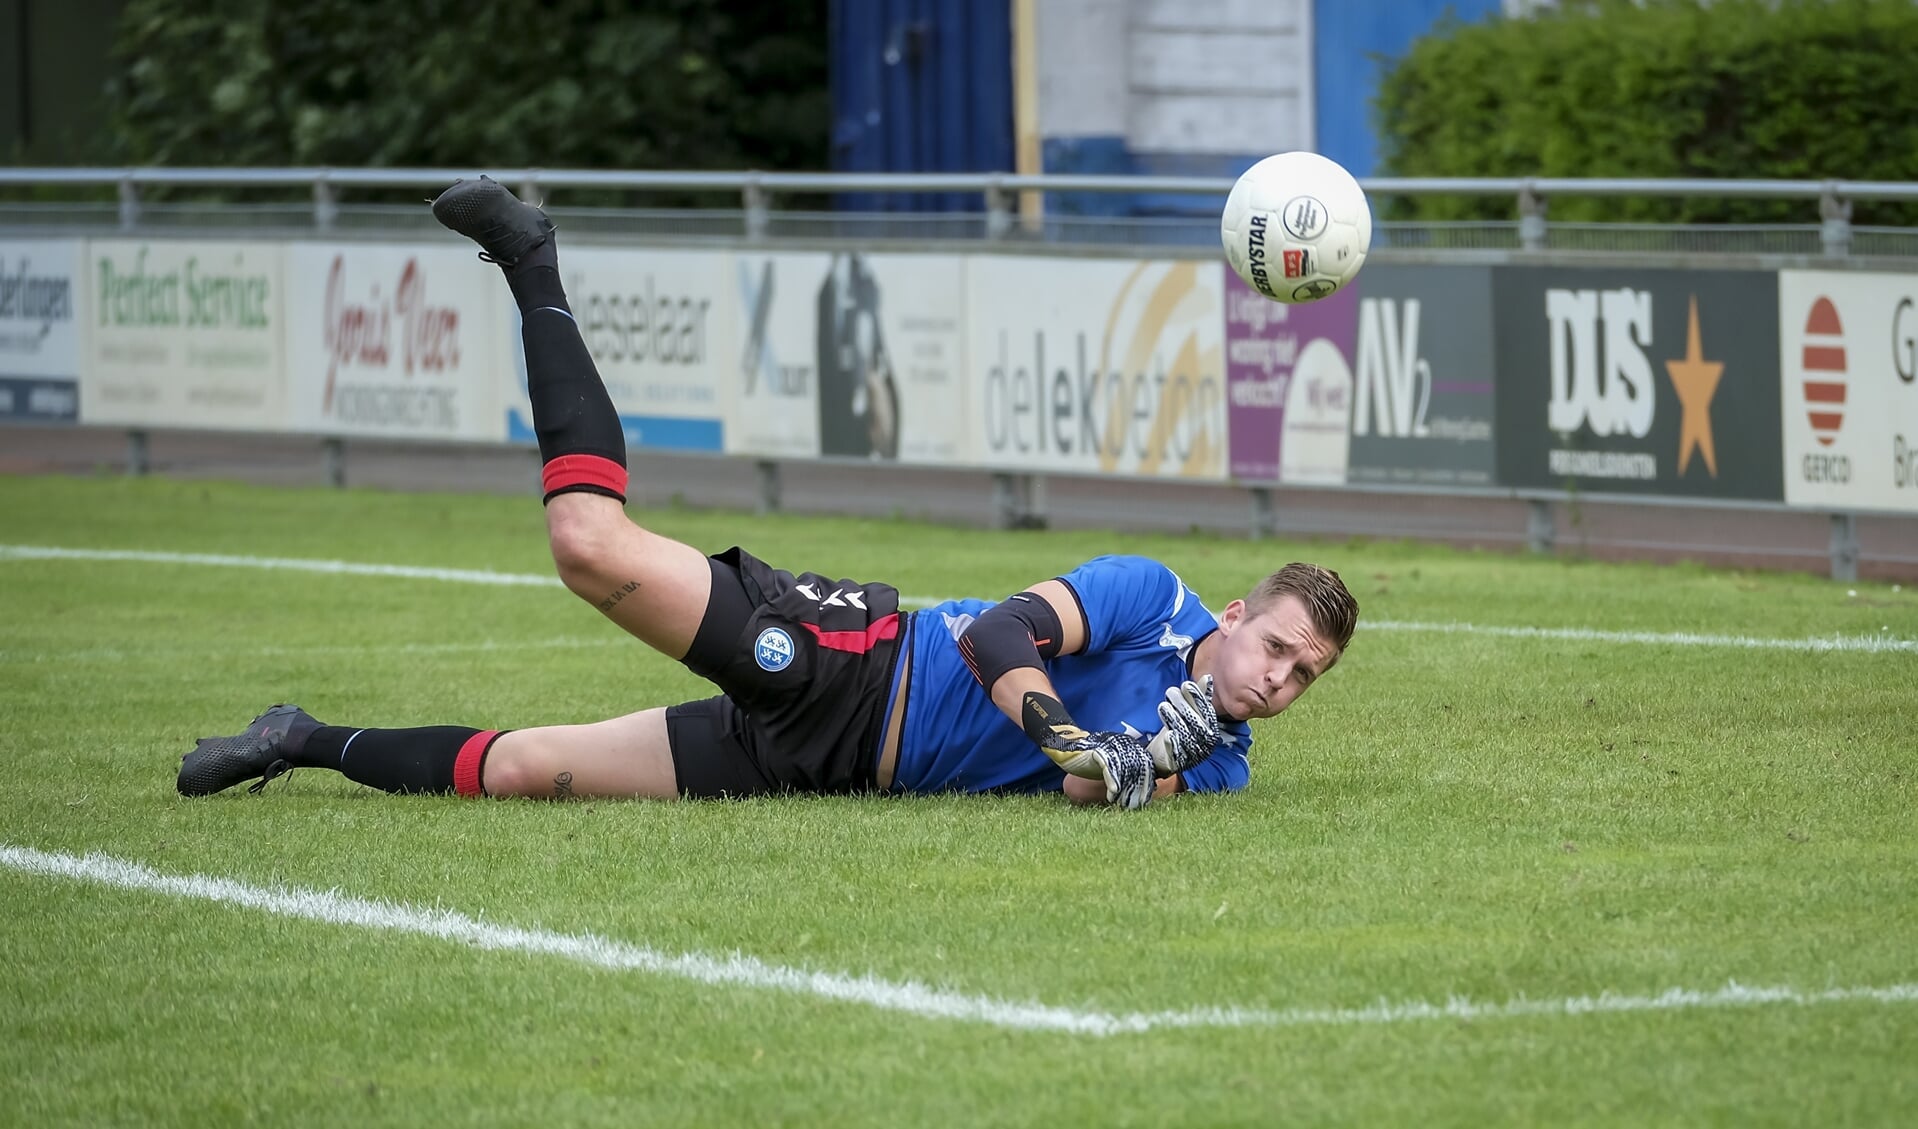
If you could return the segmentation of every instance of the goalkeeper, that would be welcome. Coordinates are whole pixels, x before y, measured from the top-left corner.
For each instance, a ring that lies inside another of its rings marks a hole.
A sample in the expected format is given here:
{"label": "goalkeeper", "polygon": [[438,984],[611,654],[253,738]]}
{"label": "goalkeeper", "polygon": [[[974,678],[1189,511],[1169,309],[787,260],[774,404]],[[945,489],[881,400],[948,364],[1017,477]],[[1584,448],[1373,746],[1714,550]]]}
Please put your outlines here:
{"label": "goalkeeper", "polygon": [[966,599],[902,614],[895,588],[775,569],[737,548],[712,556],[636,525],[623,512],[626,477],[623,429],[566,303],[549,219],[486,177],[453,185],[432,205],[439,222],[473,239],[503,271],[519,307],[551,550],[562,581],[622,628],[717,685],[718,696],[590,723],[503,731],[455,726],[379,729],[322,724],[294,705],[273,706],[236,736],[204,739],[183,760],[176,786],[183,795],[207,795],[253,780],[253,791],[293,767],[327,768],[387,792],[438,792],[472,796],[700,798],[786,792],[1064,791],[1070,799],[1139,808],[1157,795],[1241,789],[1248,779],[1249,719],[1278,715],[1338,660],[1356,625],[1357,605],[1335,573],[1309,564],[1287,564],[1214,616],[1169,568],[1142,557],[1100,557],[996,604]]}

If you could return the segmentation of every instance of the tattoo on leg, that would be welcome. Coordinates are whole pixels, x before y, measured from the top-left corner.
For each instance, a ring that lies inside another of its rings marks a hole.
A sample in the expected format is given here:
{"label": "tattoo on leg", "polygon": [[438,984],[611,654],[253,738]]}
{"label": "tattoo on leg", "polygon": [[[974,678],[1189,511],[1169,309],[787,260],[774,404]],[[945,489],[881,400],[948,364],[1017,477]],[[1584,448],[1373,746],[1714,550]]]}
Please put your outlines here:
{"label": "tattoo on leg", "polygon": [[614,591],[596,606],[602,611],[607,611],[620,602],[627,596],[638,590],[642,586],[636,581],[629,581]]}
{"label": "tattoo on leg", "polygon": [[573,773],[569,771],[562,771],[554,779],[554,798],[559,799],[568,799],[574,795],[573,782]]}

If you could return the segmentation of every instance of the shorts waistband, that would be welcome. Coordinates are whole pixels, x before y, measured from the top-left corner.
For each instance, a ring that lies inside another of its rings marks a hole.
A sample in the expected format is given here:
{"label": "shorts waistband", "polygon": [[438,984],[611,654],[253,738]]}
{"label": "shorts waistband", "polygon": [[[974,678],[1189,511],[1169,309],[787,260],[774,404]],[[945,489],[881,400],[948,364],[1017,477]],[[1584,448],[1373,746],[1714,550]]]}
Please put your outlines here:
{"label": "shorts waistband", "polygon": [[903,744],[907,689],[910,682],[912,631],[916,613],[902,611],[894,656],[889,676],[885,708],[881,712],[874,762],[873,785],[876,791],[889,792],[896,778],[898,757]]}

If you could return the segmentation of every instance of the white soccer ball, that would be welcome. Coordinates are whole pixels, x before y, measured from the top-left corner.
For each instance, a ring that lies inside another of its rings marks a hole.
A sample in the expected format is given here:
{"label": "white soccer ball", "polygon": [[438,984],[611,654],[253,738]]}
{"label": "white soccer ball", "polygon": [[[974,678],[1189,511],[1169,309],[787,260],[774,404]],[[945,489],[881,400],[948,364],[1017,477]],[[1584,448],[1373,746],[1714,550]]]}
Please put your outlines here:
{"label": "white soccer ball", "polygon": [[1221,236],[1228,264],[1247,284],[1269,298],[1289,305],[1324,299],[1357,276],[1370,247],[1372,220],[1366,195],[1354,177],[1339,164],[1314,152],[1294,151],[1267,157],[1244,171],[1230,192],[1221,217]]}

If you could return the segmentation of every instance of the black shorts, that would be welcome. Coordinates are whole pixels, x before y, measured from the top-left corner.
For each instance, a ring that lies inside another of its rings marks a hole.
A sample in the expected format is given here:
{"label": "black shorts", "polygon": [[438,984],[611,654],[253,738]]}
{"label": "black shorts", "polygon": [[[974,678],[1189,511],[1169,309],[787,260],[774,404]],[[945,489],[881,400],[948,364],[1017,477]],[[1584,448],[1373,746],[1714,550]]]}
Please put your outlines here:
{"label": "black shorts", "polygon": [[877,753],[894,671],[906,628],[895,588],[776,570],[736,547],[710,558],[714,586],[707,611],[683,664],[718,685],[723,696],[669,707],[666,719],[679,790],[687,798],[742,796],[781,792],[845,793],[872,790]]}

